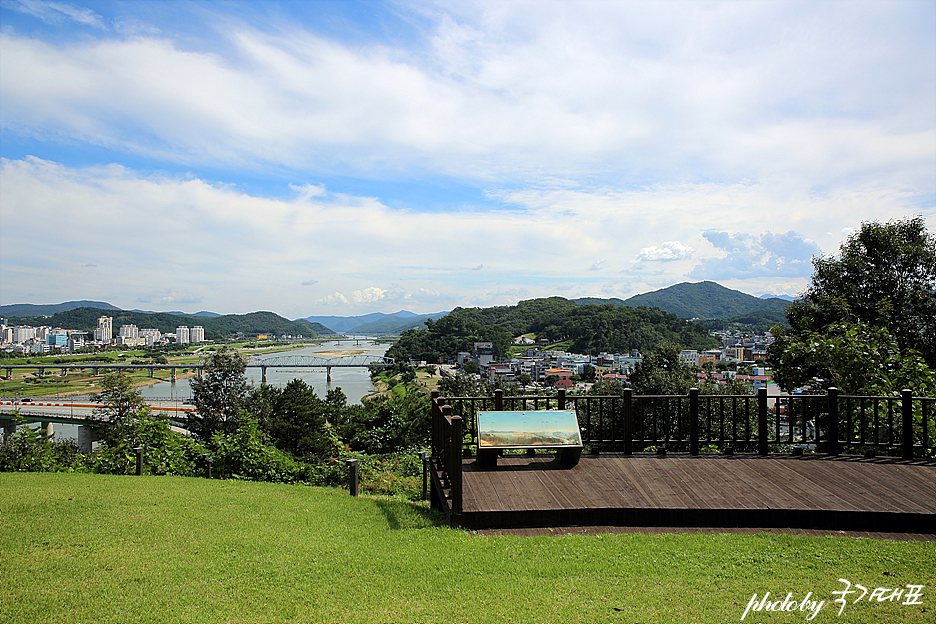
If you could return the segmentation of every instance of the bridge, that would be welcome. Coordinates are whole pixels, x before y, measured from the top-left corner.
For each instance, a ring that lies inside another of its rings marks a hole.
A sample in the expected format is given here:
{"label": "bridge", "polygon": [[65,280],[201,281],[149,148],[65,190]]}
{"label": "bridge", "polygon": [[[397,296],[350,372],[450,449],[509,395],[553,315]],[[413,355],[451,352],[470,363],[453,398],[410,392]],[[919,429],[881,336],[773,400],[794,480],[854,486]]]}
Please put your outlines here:
{"label": "bridge", "polygon": [[[46,436],[53,436],[53,424],[69,424],[77,426],[77,440],[79,452],[88,453],[92,451],[92,443],[99,440],[97,429],[110,423],[110,420],[102,415],[99,410],[105,406],[85,400],[73,400],[36,397],[38,399],[0,401],[0,425],[7,439],[15,431],[17,423],[15,414],[17,413],[24,423],[38,423],[44,426]],[[169,402],[149,400],[149,409],[166,414],[172,427],[181,433],[187,425],[187,414],[195,409],[190,406],[173,406],[159,405]]]}
{"label": "bridge", "polygon": [[[337,367],[391,367],[395,363],[392,357],[360,355],[331,357],[317,356],[280,356],[264,358],[255,357],[248,360],[247,368],[262,368],[262,383],[266,383],[266,369],[271,368],[326,368],[328,381],[331,381],[331,369]],[[58,371],[64,377],[69,370],[91,370],[94,376],[110,371],[148,370],[150,378],[154,376],[154,370],[171,370],[171,381],[176,381],[176,369],[194,369],[200,378],[205,366],[204,360],[197,363],[183,364],[126,364],[96,363],[74,364],[18,364],[0,365],[0,369],[5,370],[5,379],[11,379],[15,370],[37,371],[40,377],[44,376],[47,370]]]}
{"label": "bridge", "polygon": [[247,362],[247,368],[261,368],[261,382],[266,384],[266,369],[271,368],[326,368],[327,381],[331,381],[331,369],[338,367],[372,367],[385,368],[394,366],[394,359],[389,357],[358,354],[360,355],[331,357],[319,356],[280,356],[264,358],[253,358]]}

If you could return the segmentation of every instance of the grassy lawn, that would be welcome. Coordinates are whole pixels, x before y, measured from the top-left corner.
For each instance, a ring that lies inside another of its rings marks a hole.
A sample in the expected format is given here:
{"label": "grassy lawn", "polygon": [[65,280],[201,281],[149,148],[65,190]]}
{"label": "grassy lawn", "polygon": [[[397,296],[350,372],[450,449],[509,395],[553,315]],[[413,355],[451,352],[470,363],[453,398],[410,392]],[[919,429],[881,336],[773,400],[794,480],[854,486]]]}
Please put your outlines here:
{"label": "grassy lawn", "polygon": [[[936,575],[936,543],[783,535],[620,535],[535,537],[483,536],[438,526],[424,506],[387,498],[351,498],[342,490],[259,483],[161,477],[1,473],[0,478],[0,621],[7,623],[94,622],[532,622],[710,623],[739,622],[752,594],[802,599],[809,592],[827,603],[812,622],[872,623],[893,622],[933,622]],[[898,602],[849,604],[841,617],[831,592],[842,589],[839,577],[870,588],[926,584],[921,605],[903,606]],[[790,613],[750,613],[744,622],[806,622],[806,615]]]}

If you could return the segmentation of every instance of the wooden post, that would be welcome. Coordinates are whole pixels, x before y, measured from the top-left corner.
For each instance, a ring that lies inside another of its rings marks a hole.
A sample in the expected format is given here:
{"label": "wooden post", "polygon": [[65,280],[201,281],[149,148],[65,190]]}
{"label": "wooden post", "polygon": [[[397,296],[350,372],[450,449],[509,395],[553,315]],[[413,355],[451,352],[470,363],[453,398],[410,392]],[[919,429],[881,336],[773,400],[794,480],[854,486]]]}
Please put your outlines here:
{"label": "wooden post", "polygon": [[913,444],[914,440],[913,429],[913,417],[912,390],[908,389],[904,389],[901,393],[902,419],[902,458],[906,460],[913,460]]}
{"label": "wooden post", "polygon": [[768,392],[766,387],[761,387],[758,391],[757,397],[758,407],[758,454],[764,456],[768,455],[768,441],[769,437],[768,416]]}
{"label": "wooden post", "polygon": [[558,391],[558,399],[557,410],[566,410],[566,392],[565,388],[560,388]]}
{"label": "wooden post", "polygon": [[700,448],[699,445],[699,429],[698,425],[699,415],[699,388],[689,388],[689,407],[690,429],[690,455],[699,455]]}
{"label": "wooden post", "polygon": [[[838,400],[839,390],[834,387],[828,389],[828,415],[829,421],[827,435],[829,444],[828,453],[831,455],[840,455],[838,420]],[[803,437],[805,443],[806,431],[804,426]],[[817,431],[817,443],[818,441],[818,428],[819,422],[816,423]]]}
{"label": "wooden post", "polygon": [[625,455],[632,455],[632,402],[633,392],[632,388],[625,388],[623,392],[623,423],[624,451]]}
{"label": "wooden post", "polygon": [[503,390],[497,389],[494,394],[495,404],[495,411],[503,411]]}

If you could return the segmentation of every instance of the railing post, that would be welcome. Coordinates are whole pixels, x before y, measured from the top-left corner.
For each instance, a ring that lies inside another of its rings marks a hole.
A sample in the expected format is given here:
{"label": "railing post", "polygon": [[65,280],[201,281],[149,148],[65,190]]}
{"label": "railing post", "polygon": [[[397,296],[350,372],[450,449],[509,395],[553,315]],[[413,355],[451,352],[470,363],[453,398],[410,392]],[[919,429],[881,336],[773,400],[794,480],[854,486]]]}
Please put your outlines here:
{"label": "railing post", "polygon": [[503,390],[497,389],[494,394],[495,406],[495,411],[503,411]]}
{"label": "railing post", "polygon": [[698,425],[699,415],[699,388],[689,388],[689,407],[690,429],[690,455],[699,455],[699,429]]}
{"label": "railing post", "polygon": [[624,451],[625,455],[632,455],[632,404],[633,392],[632,388],[625,388],[623,391],[623,423]]}
{"label": "railing post", "polygon": [[558,399],[557,410],[566,410],[566,392],[565,388],[560,388],[558,391]]}
{"label": "railing post", "polygon": [[913,429],[913,419],[912,390],[908,389],[901,390],[902,424],[902,458],[906,460],[913,460],[913,444],[914,440]]}
{"label": "railing post", "polygon": [[[839,392],[838,388],[832,387],[828,389],[828,417],[829,419],[827,431],[827,436],[829,444],[828,451],[830,455],[840,455],[838,419],[838,398]],[[806,433],[805,429],[803,432],[803,440],[806,440]],[[816,426],[817,430],[817,443],[818,441],[818,417]]]}
{"label": "railing post", "polygon": [[768,455],[768,440],[769,436],[768,419],[768,392],[766,387],[761,387],[758,391],[757,397],[758,407],[758,454],[764,456]]}

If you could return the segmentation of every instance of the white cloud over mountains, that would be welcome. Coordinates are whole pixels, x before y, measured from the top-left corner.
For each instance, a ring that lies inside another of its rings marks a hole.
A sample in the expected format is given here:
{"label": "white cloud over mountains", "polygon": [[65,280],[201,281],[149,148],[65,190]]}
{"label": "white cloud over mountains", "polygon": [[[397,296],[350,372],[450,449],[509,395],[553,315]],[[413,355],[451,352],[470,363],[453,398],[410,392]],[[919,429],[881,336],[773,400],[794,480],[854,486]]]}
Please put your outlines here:
{"label": "white cloud over mountains", "polygon": [[[624,2],[394,3],[370,5],[391,27],[373,30],[362,22],[344,30],[315,13],[350,6],[313,3],[172,4],[172,14],[127,3],[85,9],[75,3],[3,0],[4,27],[0,34],[0,185],[0,291],[4,303],[94,298],[120,304],[176,290],[216,311],[246,312],[266,306],[291,317],[342,310],[431,312],[459,305],[504,305],[529,296],[625,296],[692,279],[713,279],[748,292],[799,292],[808,280],[812,253],[834,253],[848,231],[862,221],[922,214],[936,228],[936,9],[931,2],[713,3]],[[26,220],[63,228],[55,260],[38,255],[18,227]],[[419,186],[471,189],[457,198],[425,201]]]}

